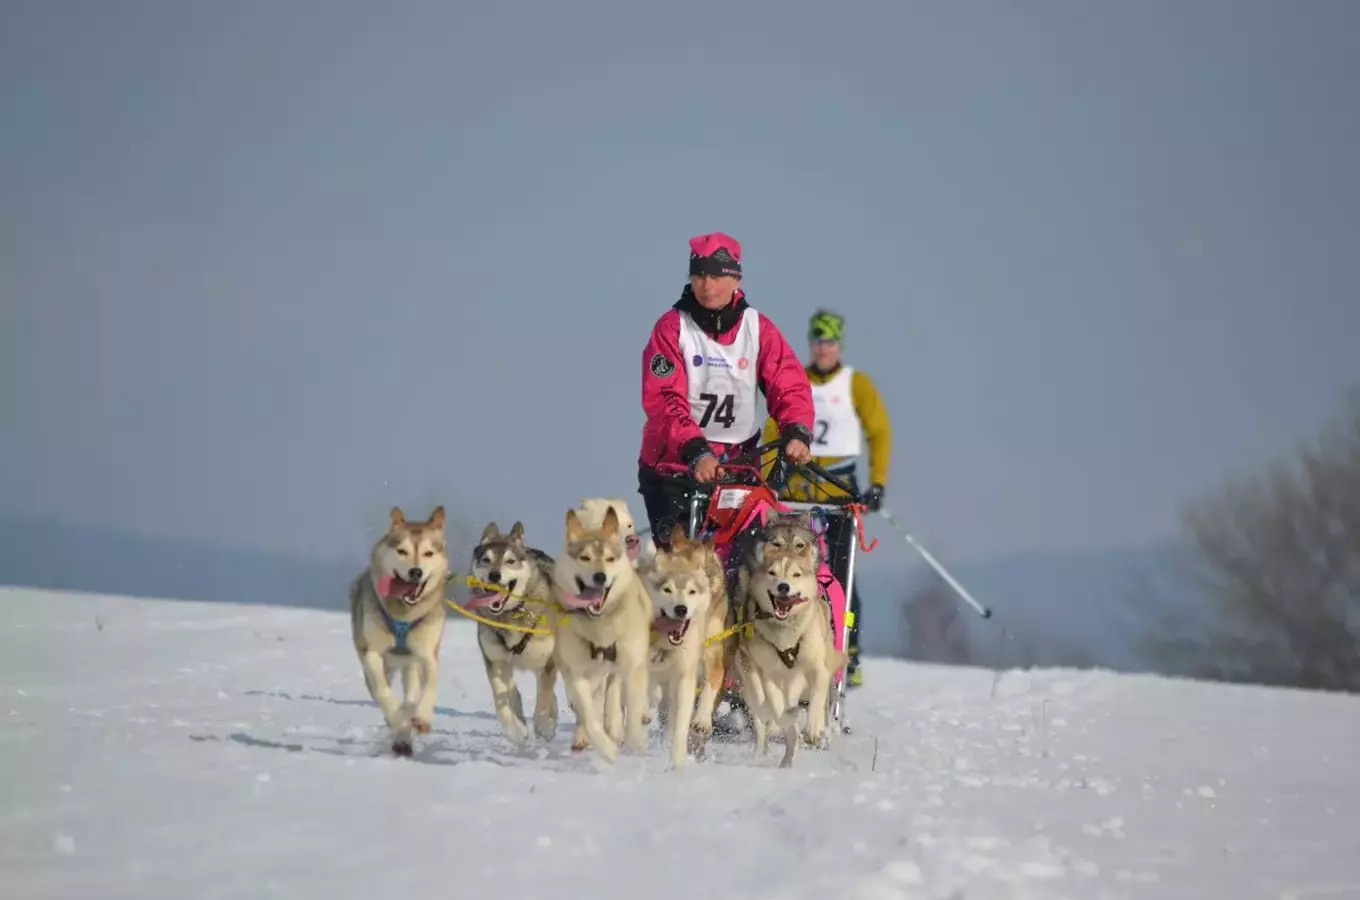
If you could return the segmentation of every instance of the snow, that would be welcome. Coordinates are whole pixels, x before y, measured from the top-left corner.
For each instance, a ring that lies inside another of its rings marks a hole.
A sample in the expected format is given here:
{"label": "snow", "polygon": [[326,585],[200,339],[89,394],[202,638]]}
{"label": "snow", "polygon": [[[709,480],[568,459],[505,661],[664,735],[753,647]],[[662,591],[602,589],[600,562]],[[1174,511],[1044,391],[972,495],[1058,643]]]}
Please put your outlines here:
{"label": "snow", "polygon": [[875,898],[1358,898],[1360,886],[1360,698],[1067,670],[985,671],[866,659],[867,684],[848,698],[855,732],[825,752],[801,751],[792,770],[777,770],[779,748],[757,761],[746,744],[716,747],[711,760],[668,772],[659,737],[650,756],[624,756],[614,768],[568,749],[572,719],[559,683],[563,715],[555,742],[517,754],[500,735],[470,624],[452,620],[444,642],[438,716],[412,761],[387,755],[379,716],[364,690],[345,612],[152,600],[4,588],[0,621],[0,896],[44,898],[321,898],[399,896],[563,898]]}

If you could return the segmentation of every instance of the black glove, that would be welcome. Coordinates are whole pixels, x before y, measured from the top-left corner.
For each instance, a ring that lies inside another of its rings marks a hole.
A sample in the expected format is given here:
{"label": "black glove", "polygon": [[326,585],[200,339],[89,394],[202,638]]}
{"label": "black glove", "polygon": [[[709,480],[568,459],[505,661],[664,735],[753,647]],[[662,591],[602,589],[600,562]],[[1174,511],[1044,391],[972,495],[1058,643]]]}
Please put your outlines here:
{"label": "black glove", "polygon": [[864,497],[866,508],[871,512],[876,512],[881,510],[885,487],[880,484],[873,484]]}
{"label": "black glove", "polygon": [[799,440],[811,449],[813,442],[812,434],[807,428],[798,423],[791,423],[780,430],[780,452],[782,457],[785,446],[792,440]]}

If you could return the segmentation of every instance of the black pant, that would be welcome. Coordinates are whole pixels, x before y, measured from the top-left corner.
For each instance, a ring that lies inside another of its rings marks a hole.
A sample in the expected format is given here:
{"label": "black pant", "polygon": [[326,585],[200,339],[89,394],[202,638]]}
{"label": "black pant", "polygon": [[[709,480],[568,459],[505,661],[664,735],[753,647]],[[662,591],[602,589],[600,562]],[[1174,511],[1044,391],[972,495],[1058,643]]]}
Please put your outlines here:
{"label": "black pant", "polygon": [[[858,539],[854,517],[829,517],[826,537],[830,566],[834,575],[844,588],[846,583],[849,555],[854,542]],[[849,593],[849,609],[854,618],[847,635],[847,652],[849,656],[847,674],[855,672],[859,665],[859,638],[861,623],[861,611],[860,600],[856,583],[851,585]]]}
{"label": "black pant", "polygon": [[[834,575],[844,588],[846,583],[850,551],[859,537],[854,516],[835,516],[829,518],[826,539],[829,557],[828,561]],[[849,656],[847,675],[857,671],[859,664],[859,638],[861,623],[861,609],[857,584],[852,586],[849,595],[849,609],[854,619],[847,636],[847,652]],[[852,469],[831,471],[839,480],[844,482],[858,495],[860,490],[856,473]]]}
{"label": "black pant", "polygon": [[[645,468],[639,468],[639,492],[643,500],[653,541],[659,548],[669,550],[675,525],[680,523],[685,529],[687,536],[694,537],[689,531],[690,496],[684,487],[676,485],[674,481]],[[701,517],[705,511],[701,509]]]}

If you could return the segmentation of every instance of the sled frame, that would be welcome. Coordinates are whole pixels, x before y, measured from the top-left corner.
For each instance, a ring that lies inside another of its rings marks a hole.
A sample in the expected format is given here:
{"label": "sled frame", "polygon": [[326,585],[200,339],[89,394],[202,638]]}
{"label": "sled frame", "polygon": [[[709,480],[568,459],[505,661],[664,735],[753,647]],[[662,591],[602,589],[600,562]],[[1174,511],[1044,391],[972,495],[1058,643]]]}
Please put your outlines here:
{"label": "sled frame", "polygon": [[[788,468],[798,471],[811,480],[826,482],[840,489],[844,496],[821,501],[795,501],[779,498],[762,475],[760,466],[741,462],[753,458],[759,460],[766,452],[782,450],[782,442],[776,441],[740,454],[733,462],[720,462],[725,475],[710,483],[697,483],[683,466],[659,466],[658,470],[667,478],[685,487],[689,500],[685,533],[692,541],[707,528],[723,488],[747,488],[753,491],[769,491],[770,502],[763,504],[757,515],[770,510],[785,512],[802,511],[810,517],[815,514],[825,517],[846,517],[854,514],[847,508],[863,501],[848,485],[815,463],[797,464],[782,458],[776,463],[776,470],[785,469],[777,480],[782,482]],[[838,650],[847,651],[853,618],[850,600],[852,594],[859,543],[853,536],[849,543],[843,583],[827,560],[832,579],[843,593],[843,606],[839,615],[829,596],[826,598],[832,613],[832,622]],[[828,724],[837,727],[843,735],[852,733],[846,714],[848,664],[839,668],[833,679],[831,695],[828,701]],[[733,531],[728,541],[745,529],[714,529],[718,531]],[[722,697],[731,700],[731,694],[724,689]],[[729,573],[729,594],[734,584]]]}

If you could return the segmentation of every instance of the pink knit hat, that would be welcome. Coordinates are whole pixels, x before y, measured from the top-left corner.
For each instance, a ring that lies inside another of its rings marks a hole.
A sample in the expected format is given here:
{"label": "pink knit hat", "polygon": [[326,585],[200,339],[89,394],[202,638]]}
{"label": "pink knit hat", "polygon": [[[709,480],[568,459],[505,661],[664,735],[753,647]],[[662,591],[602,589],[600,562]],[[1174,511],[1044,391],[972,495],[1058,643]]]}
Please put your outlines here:
{"label": "pink knit hat", "polygon": [[741,264],[741,244],[734,238],[721,231],[692,237],[689,242],[691,250],[689,266],[689,274],[718,275],[728,275],[740,278],[742,273]]}

